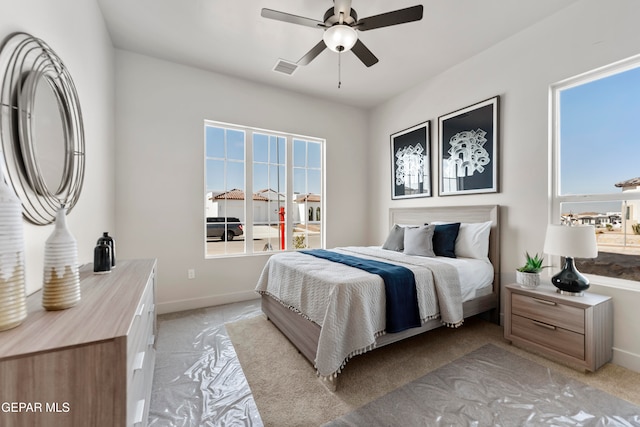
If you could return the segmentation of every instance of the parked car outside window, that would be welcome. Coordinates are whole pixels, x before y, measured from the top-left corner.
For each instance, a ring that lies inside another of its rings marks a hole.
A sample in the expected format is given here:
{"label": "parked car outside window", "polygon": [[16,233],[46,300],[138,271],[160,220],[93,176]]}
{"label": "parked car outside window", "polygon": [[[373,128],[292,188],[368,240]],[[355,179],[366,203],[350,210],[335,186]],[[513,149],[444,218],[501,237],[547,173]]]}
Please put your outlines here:
{"label": "parked car outside window", "polygon": [[223,241],[230,241],[238,236],[243,235],[243,227],[238,218],[232,217],[207,217],[207,240],[219,238]]}

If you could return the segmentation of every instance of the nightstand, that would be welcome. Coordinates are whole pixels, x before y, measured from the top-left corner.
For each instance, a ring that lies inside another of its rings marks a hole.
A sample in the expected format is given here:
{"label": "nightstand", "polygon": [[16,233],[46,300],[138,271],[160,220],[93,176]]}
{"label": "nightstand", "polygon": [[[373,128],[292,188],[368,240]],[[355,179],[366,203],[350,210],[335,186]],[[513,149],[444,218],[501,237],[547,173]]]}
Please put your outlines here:
{"label": "nightstand", "polygon": [[524,288],[517,284],[510,284],[505,287],[505,306],[504,337],[515,345],[533,350],[571,365],[593,371],[612,359],[613,329],[613,305],[611,297],[585,292],[582,297],[560,295],[554,286],[544,284],[535,289]]}

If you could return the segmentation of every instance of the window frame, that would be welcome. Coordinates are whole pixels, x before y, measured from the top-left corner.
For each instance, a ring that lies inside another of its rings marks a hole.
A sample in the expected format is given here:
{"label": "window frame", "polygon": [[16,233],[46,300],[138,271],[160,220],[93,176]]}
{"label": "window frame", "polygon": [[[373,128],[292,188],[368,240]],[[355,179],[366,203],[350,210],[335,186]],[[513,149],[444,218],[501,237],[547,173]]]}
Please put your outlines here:
{"label": "window frame", "polygon": [[[561,160],[560,152],[561,148],[560,131],[560,95],[563,90],[569,89],[640,67],[640,55],[636,55],[629,58],[574,76],[551,85],[549,89],[549,109],[548,162],[549,166],[548,193],[548,224],[561,224],[561,207],[563,203],[614,202],[621,202],[623,208],[627,200],[640,200],[640,193],[620,193],[566,194],[560,194],[561,176]],[[592,278],[592,282],[596,282],[600,285],[638,289],[637,284],[632,280],[586,273],[585,275]],[[551,257],[553,268],[560,268],[560,256]]]}
{"label": "window frame", "polygon": [[[204,239],[204,253],[205,259],[216,259],[228,257],[241,257],[261,255],[270,255],[281,252],[289,252],[299,250],[293,246],[293,227],[294,223],[293,210],[295,206],[293,188],[293,141],[297,139],[320,144],[320,171],[321,175],[320,186],[320,207],[322,212],[326,212],[326,139],[322,138],[223,122],[208,119],[204,119],[203,125],[204,135],[203,152],[204,166],[204,195],[208,193],[207,182],[207,145],[206,130],[208,126],[224,128],[244,132],[245,137],[244,146],[244,186],[242,190],[245,196],[244,205],[244,220],[243,222],[245,243],[243,252],[239,252],[219,254],[209,254],[207,250],[206,225],[207,211],[207,204],[205,199],[203,220],[205,224]],[[284,250],[255,251],[252,244],[254,232],[254,204],[253,195],[260,189],[254,188],[254,179],[253,139],[254,133],[258,134],[285,138],[285,186],[286,190],[285,201],[285,239],[287,244]],[[326,215],[322,214],[320,221],[321,225],[320,236],[320,247],[325,249],[326,235]]]}

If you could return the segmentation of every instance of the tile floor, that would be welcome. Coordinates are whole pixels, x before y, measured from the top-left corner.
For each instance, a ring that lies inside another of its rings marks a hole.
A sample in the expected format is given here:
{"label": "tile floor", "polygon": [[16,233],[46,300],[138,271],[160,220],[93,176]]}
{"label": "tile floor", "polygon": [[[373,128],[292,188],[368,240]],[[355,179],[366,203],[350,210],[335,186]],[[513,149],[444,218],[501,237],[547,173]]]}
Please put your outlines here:
{"label": "tile floor", "polygon": [[158,335],[153,387],[150,405],[149,426],[172,426],[188,427],[211,426],[263,426],[262,422],[245,377],[223,323],[255,316],[261,313],[260,299],[250,301],[157,316]]}

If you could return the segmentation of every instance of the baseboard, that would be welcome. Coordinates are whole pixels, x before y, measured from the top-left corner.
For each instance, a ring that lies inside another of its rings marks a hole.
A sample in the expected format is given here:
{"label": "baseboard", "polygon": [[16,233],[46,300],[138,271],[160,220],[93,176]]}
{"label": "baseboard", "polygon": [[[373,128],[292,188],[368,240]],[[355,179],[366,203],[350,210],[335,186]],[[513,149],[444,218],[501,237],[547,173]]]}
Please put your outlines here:
{"label": "baseboard", "polygon": [[170,313],[188,310],[208,307],[227,304],[244,301],[258,299],[259,296],[254,290],[229,294],[217,295],[188,299],[156,303],[157,313],[160,314]]}
{"label": "baseboard", "polygon": [[614,347],[613,350],[613,354],[612,363],[636,372],[640,372],[640,355],[628,352]]}

